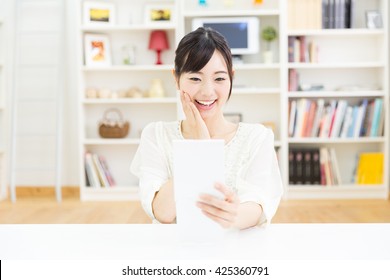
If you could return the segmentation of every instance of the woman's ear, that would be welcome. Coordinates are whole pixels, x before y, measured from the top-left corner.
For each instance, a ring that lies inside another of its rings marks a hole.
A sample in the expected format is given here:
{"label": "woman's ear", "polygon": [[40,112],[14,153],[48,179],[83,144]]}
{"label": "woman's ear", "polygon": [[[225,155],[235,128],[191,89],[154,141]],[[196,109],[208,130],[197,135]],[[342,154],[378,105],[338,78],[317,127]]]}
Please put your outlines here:
{"label": "woman's ear", "polygon": [[179,90],[180,89],[179,86],[179,81],[176,75],[175,69],[172,69],[172,74],[175,81],[176,89]]}

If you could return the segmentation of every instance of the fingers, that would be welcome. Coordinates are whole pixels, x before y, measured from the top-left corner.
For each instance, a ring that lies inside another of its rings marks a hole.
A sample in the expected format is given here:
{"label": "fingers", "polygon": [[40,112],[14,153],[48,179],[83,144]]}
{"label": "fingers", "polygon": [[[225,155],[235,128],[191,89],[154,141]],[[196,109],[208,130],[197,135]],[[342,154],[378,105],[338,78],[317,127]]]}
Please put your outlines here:
{"label": "fingers", "polygon": [[[204,205],[203,209],[210,209],[211,206],[219,211],[221,211],[231,213],[236,216],[237,207],[236,203],[233,201],[229,201],[225,199],[221,199],[211,195],[207,194],[203,194],[199,196],[200,200],[198,201],[202,206]],[[218,211],[211,211],[212,213],[217,214],[217,212]],[[223,212],[218,212],[218,213],[222,213]]]}
{"label": "fingers", "polygon": [[209,218],[215,222],[219,224],[224,228],[230,228],[232,226],[233,222],[232,222],[222,219],[221,218],[208,213],[209,212],[206,212],[202,210],[202,213]]}
{"label": "fingers", "polygon": [[[201,201],[197,201],[197,205],[202,211],[219,218],[229,222],[234,222],[237,212],[235,208],[230,206],[225,206],[221,208],[209,203]],[[223,203],[227,204],[226,202]]]}
{"label": "fingers", "polygon": [[220,183],[216,183],[214,188],[221,192],[224,196],[225,197],[225,201],[232,202],[237,198],[236,194],[230,189],[224,185]]}
{"label": "fingers", "polygon": [[186,122],[189,126],[188,127],[190,131],[190,138],[197,139],[209,139],[210,137],[208,129],[204,121],[201,116],[200,112],[192,101],[190,96],[187,92],[181,91],[181,100],[183,105],[183,109],[186,116]]}
{"label": "fingers", "polygon": [[195,119],[194,110],[194,106],[196,110],[196,107],[192,103],[189,94],[183,91],[182,90],[180,96],[183,107],[184,112],[188,120],[191,121]]}
{"label": "fingers", "polygon": [[231,190],[222,184],[216,184],[215,188],[223,194],[225,198],[221,199],[209,194],[201,194],[200,199],[197,203],[197,207],[199,207],[205,215],[222,226],[225,227],[231,227],[235,222],[238,212],[239,200],[236,194]]}

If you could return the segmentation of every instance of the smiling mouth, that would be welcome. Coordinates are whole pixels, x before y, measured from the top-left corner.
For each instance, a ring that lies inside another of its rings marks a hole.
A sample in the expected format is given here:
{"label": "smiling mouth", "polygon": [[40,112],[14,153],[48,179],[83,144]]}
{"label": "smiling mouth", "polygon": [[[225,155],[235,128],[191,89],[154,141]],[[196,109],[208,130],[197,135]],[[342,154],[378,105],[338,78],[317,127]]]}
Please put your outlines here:
{"label": "smiling mouth", "polygon": [[209,106],[213,105],[216,101],[217,100],[207,101],[201,101],[195,100],[196,103],[200,105],[209,107]]}

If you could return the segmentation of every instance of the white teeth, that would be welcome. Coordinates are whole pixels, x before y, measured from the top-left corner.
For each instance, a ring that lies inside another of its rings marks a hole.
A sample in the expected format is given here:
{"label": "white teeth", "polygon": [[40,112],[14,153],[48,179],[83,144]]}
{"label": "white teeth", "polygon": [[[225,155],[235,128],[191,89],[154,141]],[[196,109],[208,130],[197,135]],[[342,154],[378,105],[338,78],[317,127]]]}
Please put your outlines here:
{"label": "white teeth", "polygon": [[209,106],[213,103],[214,103],[215,100],[211,101],[197,101],[198,103],[202,105]]}

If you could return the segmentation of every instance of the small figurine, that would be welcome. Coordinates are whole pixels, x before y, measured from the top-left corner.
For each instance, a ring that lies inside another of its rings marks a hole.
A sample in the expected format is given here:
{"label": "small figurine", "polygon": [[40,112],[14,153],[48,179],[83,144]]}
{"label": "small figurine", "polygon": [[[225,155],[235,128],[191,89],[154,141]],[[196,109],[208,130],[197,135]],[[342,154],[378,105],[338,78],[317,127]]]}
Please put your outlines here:
{"label": "small figurine", "polygon": [[85,91],[86,98],[97,98],[98,96],[98,92],[96,88],[87,88]]}

